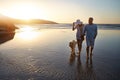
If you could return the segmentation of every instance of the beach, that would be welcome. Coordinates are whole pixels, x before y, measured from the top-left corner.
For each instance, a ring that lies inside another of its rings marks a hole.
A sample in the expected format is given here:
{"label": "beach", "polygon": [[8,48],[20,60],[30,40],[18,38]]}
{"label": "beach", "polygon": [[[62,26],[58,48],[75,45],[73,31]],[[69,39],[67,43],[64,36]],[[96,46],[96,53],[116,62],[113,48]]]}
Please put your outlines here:
{"label": "beach", "polygon": [[[86,42],[84,39],[81,55],[80,57],[71,55],[71,51],[69,46],[69,42],[73,40],[76,40],[76,31],[73,32],[71,28],[73,26],[66,24],[51,24],[41,25],[37,24],[35,25],[17,25],[20,29],[18,30],[14,33],[8,34],[4,36],[4,34],[0,39],[0,80],[119,80],[120,78],[120,29],[119,27],[115,28],[113,26],[109,28],[109,26],[102,26],[102,28],[98,26],[98,35],[95,42],[95,47],[94,49],[92,58],[89,60],[86,59]],[[76,45],[76,55],[78,51]]]}

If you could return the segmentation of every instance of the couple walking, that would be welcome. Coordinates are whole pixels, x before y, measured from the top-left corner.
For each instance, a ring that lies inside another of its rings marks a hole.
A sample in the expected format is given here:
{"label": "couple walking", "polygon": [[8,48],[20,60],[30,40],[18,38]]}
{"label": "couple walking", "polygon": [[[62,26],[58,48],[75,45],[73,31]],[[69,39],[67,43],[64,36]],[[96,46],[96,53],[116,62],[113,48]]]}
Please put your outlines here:
{"label": "couple walking", "polygon": [[93,19],[91,16],[88,20],[88,24],[84,25],[79,19],[77,20],[75,21],[77,22],[73,22],[73,26],[72,30],[75,31],[73,30],[77,29],[76,37],[78,46],[79,53],[78,53],[80,56],[82,45],[82,43],[84,39],[85,34],[86,36],[86,43],[87,45],[86,50],[87,54],[87,58],[89,58],[89,54],[91,56],[93,52],[94,44],[97,34],[97,25],[93,23]]}

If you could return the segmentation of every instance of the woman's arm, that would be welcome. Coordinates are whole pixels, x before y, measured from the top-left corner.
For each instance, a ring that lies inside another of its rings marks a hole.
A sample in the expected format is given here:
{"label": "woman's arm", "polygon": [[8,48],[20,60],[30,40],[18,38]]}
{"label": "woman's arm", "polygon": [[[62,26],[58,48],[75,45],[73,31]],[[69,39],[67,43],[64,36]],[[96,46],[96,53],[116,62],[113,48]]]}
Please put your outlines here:
{"label": "woman's arm", "polygon": [[73,22],[73,26],[72,30],[74,31],[77,27],[78,25],[75,24],[75,22]]}
{"label": "woman's arm", "polygon": [[73,21],[73,25],[72,29],[74,32],[75,27],[74,29],[75,23]]}

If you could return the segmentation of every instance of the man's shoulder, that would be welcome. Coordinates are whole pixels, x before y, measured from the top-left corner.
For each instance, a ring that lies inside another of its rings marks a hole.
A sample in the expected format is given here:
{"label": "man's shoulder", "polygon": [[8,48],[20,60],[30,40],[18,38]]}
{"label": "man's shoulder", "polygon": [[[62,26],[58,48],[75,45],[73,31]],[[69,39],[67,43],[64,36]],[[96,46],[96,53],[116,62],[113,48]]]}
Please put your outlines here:
{"label": "man's shoulder", "polygon": [[97,24],[92,24],[95,26],[97,26]]}

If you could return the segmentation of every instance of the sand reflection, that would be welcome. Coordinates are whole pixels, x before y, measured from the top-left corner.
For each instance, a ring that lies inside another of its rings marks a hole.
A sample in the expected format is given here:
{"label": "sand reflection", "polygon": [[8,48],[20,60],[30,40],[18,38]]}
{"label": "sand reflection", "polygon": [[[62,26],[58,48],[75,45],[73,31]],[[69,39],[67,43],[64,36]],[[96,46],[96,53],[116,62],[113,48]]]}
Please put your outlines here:
{"label": "sand reflection", "polygon": [[[78,56],[72,53],[70,55],[69,62],[71,67],[72,64],[72,67],[74,62],[74,66],[76,66],[75,69],[76,67],[75,72],[76,75],[75,80],[97,80],[96,77],[96,75],[94,69],[92,59],[92,55],[90,58],[86,58],[86,62],[85,65],[83,65],[81,60],[81,56]],[[76,61],[76,64],[75,63]],[[73,72],[74,72],[74,71],[73,70]]]}
{"label": "sand reflection", "polygon": [[96,74],[94,70],[92,59],[92,57],[91,55],[89,60],[89,58],[86,59],[85,72],[85,78],[87,79],[94,80],[98,80],[96,78]]}

